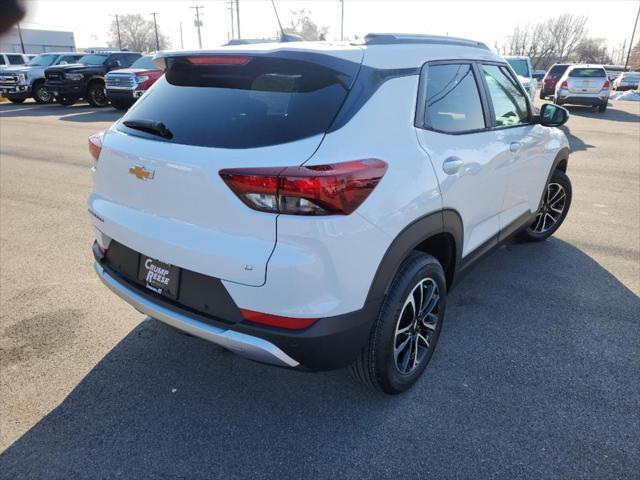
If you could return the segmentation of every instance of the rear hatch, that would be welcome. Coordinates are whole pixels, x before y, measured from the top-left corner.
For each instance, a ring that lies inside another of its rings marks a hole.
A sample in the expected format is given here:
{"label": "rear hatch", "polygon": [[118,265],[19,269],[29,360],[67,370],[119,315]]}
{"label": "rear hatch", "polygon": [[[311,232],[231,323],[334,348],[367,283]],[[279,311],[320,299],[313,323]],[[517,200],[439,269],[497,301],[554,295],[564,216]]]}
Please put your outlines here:
{"label": "rear hatch", "polygon": [[[281,167],[301,165],[313,155],[351,88],[362,58],[361,49],[340,50],[339,55],[280,49],[266,52],[217,52],[169,55],[160,60],[166,64],[166,72],[119,122],[107,132],[94,176],[94,192],[89,200],[95,226],[105,234],[132,249],[166,263],[225,280],[256,286],[265,284],[267,262],[276,242],[276,215],[252,210],[244,205],[219,176],[220,169],[244,167]],[[165,133],[145,126],[162,122]]]}
{"label": "rear hatch", "polygon": [[569,93],[577,95],[584,94],[598,94],[603,88],[608,79],[607,78],[605,70],[602,68],[591,68],[586,67],[582,68],[576,68],[570,71],[567,80]]}

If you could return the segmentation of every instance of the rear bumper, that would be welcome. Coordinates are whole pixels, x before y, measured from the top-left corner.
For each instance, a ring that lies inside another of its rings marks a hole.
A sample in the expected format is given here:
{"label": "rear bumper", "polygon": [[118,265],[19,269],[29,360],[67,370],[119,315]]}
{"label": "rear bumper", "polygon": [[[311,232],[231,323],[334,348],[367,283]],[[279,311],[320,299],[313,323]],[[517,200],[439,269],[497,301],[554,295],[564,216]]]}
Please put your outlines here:
{"label": "rear bumper", "polygon": [[576,95],[570,94],[567,96],[560,96],[559,99],[561,103],[565,104],[588,105],[599,105],[608,103],[608,98],[601,98],[599,94],[583,95]]}
{"label": "rear bumper", "polygon": [[[315,371],[330,370],[344,367],[352,363],[369,338],[370,330],[379,308],[379,302],[372,302],[360,310],[337,316],[322,318],[305,330],[290,330],[268,327],[244,322],[238,307],[220,284],[223,290],[207,287],[207,303],[212,306],[209,314],[183,306],[122,277],[120,273],[112,269],[94,244],[95,270],[99,277],[107,287],[142,313],[188,333],[224,347],[246,358],[274,365]],[[190,289],[202,289],[202,286],[191,283]]]}

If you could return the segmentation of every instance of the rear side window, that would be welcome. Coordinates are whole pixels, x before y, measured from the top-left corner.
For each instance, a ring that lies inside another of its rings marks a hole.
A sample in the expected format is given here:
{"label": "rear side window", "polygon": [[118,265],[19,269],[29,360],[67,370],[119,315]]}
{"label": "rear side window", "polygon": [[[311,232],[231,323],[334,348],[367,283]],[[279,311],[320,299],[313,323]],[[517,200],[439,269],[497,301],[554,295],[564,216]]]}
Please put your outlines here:
{"label": "rear side window", "polygon": [[527,123],[529,119],[529,115],[526,98],[524,94],[518,86],[515,79],[511,76],[505,67],[493,65],[481,65],[488,88],[493,109],[496,126],[510,126]]}
{"label": "rear side window", "polygon": [[16,65],[20,65],[25,63],[23,57],[20,55],[7,55],[8,60],[9,64]]}
{"label": "rear side window", "polygon": [[267,56],[168,57],[166,73],[123,118],[117,127],[130,134],[144,136],[148,134],[123,126],[124,121],[141,119],[162,122],[173,135],[168,141],[181,144],[232,149],[262,147],[295,141],[325,132],[338,112],[348,92],[359,65],[351,62],[339,61],[350,66],[349,71],[311,61]]}
{"label": "rear side window", "polygon": [[606,73],[604,69],[600,68],[575,68],[570,71],[568,76],[574,78],[596,78],[600,77],[602,78],[606,77]]}
{"label": "rear side window", "polygon": [[457,133],[485,128],[484,116],[477,83],[472,68],[470,64],[448,64],[444,65],[431,65],[427,68],[425,100],[426,104],[426,124],[431,129],[447,133]]}
{"label": "rear side window", "polygon": [[5,65],[5,60],[3,55],[0,55],[0,65]]}

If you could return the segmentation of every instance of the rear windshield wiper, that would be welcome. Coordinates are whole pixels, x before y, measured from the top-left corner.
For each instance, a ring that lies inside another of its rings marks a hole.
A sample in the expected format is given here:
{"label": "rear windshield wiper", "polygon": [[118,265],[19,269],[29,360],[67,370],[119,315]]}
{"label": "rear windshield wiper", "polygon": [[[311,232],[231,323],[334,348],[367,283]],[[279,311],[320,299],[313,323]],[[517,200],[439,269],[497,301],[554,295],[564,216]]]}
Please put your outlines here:
{"label": "rear windshield wiper", "polygon": [[172,132],[160,121],[146,120],[141,119],[139,120],[134,119],[132,120],[126,120],[122,123],[127,127],[163,137],[170,140],[173,136]]}

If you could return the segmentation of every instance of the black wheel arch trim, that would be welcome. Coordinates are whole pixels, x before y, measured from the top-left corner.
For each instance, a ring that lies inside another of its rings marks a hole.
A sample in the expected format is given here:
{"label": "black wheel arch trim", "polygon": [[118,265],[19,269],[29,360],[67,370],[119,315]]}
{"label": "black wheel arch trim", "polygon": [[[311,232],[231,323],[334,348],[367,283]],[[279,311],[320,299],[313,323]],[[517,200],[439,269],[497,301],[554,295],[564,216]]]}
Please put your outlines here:
{"label": "black wheel arch trim", "polygon": [[559,169],[565,173],[566,173],[568,165],[568,161],[570,152],[569,147],[562,147],[558,152],[555,157],[551,168],[548,174],[547,179],[544,185],[541,193],[539,202],[538,209],[541,207],[546,187],[549,183],[555,171]]}

